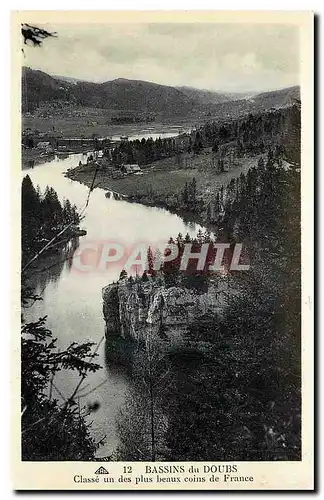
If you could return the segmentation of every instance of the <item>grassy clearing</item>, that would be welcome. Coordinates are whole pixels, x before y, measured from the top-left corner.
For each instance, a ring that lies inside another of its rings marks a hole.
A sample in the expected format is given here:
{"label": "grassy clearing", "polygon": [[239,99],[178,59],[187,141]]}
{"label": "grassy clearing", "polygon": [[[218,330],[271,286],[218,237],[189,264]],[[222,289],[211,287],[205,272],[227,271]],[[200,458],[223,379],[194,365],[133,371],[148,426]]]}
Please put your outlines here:
{"label": "grassy clearing", "polygon": [[[228,172],[218,173],[210,165],[212,158],[212,153],[206,149],[202,155],[194,158],[190,155],[183,155],[183,166],[187,158],[189,168],[178,168],[176,158],[170,158],[153,163],[145,168],[142,176],[131,175],[122,179],[111,179],[105,171],[99,171],[96,180],[96,186],[107,190],[111,189],[122,194],[130,196],[148,196],[151,194],[159,198],[177,193],[182,190],[186,182],[190,182],[194,178],[196,179],[198,194],[207,196],[212,195],[218,191],[222,185],[227,185],[231,178],[239,176],[241,172],[246,173],[250,167],[256,165],[258,158],[242,158],[237,166]],[[71,178],[90,186],[92,182],[94,170],[88,167],[77,167],[72,173]]]}
{"label": "grassy clearing", "polygon": [[[157,118],[155,122],[146,123],[120,124],[111,124],[111,113],[105,109],[96,109],[88,108],[79,110],[84,116],[78,116],[71,113],[63,112],[46,117],[36,116],[23,116],[22,121],[23,129],[29,128],[33,130],[38,130],[42,133],[47,133],[52,134],[61,133],[65,137],[90,137],[94,134],[101,136],[126,135],[138,134],[142,130],[149,128],[154,132],[160,133],[163,131],[168,132],[171,126],[176,126],[188,128],[197,123],[196,121],[191,119],[165,118]],[[78,110],[73,110],[77,114]]]}

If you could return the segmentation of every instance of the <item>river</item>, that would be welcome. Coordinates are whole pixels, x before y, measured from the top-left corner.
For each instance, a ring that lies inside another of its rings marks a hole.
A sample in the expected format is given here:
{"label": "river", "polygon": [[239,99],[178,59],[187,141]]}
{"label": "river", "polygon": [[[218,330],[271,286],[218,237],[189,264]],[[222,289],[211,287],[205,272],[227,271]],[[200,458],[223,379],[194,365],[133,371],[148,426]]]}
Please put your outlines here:
{"label": "river", "polygon": [[[132,140],[151,139],[155,140],[160,138],[163,139],[170,138],[174,137],[180,133],[182,133],[185,131],[180,127],[174,127],[174,131],[163,131],[158,132],[154,129],[150,130],[149,129],[145,130],[145,129],[141,130],[137,133],[132,133],[129,139]],[[111,136],[112,141],[119,141],[123,134],[116,134]],[[185,130],[188,134],[192,130],[191,128]]]}
{"label": "river", "polygon": [[[41,270],[57,261],[48,258],[39,263],[38,272],[33,272],[33,280],[36,285],[36,291],[43,299],[24,311],[27,322],[47,315],[47,325],[57,340],[58,349],[63,349],[73,341],[82,342],[90,340],[98,344],[104,335],[104,324],[102,310],[102,288],[118,278],[122,267],[117,265],[109,267],[107,271],[79,272],[66,262],[56,265],[44,271]],[[179,232],[184,233],[195,234],[200,226],[185,224],[181,218],[162,209],[106,198],[103,190],[97,188],[93,192],[81,226],[87,231],[87,235],[80,238],[80,243],[110,240],[131,245],[139,241],[146,242],[167,241],[170,236],[176,236]],[[105,361],[105,340],[99,346],[97,361],[103,368],[87,377],[79,392],[81,404],[99,403],[99,409],[91,414],[93,436],[98,441],[106,436],[105,444],[97,451],[98,457],[108,457],[118,444],[115,421],[117,414],[123,403],[128,384],[126,371],[121,367],[111,366]],[[64,177],[63,173],[69,168],[74,167],[85,157],[81,154],[74,154],[63,160],[58,158],[22,172],[23,177],[28,174],[35,186],[39,185],[43,193],[48,184],[55,189],[61,201],[68,199],[80,209],[84,206],[88,193],[88,187]],[[68,372],[60,372],[55,379],[55,387],[66,397],[71,395],[76,385],[78,378],[76,374]],[[54,393],[55,397],[60,398],[55,388]]]}

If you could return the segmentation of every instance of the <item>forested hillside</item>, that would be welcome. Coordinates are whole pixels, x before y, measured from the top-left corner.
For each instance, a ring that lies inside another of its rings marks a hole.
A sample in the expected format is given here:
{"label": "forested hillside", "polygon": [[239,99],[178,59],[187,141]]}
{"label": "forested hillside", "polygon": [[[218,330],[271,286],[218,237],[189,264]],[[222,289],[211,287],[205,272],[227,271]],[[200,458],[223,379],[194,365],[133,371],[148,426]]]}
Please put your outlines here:
{"label": "forested hillside", "polygon": [[[143,276],[143,280],[163,280],[163,286],[189,288],[198,294],[207,293],[211,279],[227,290],[225,314],[219,315],[208,313],[189,327],[187,347],[169,349],[167,355],[147,344],[134,368],[134,386],[119,419],[121,442],[117,455],[120,460],[259,460],[301,460],[301,348],[300,217],[300,162],[287,167],[284,160],[291,153],[278,147],[275,140],[273,149],[267,147],[254,168],[225,186],[217,193],[215,202],[218,206],[217,218],[209,225],[221,241],[233,244],[240,241],[245,249],[245,261],[251,266],[247,272],[231,271],[225,262],[225,275],[221,276],[206,270],[195,272],[196,261],[187,271],[180,271],[179,264],[184,243],[192,242],[194,251],[198,251],[201,245],[209,241],[212,247],[214,239],[209,233],[199,233],[196,239],[180,235],[169,239],[180,247],[180,258],[163,266],[157,278],[152,270]],[[258,136],[265,138],[279,126],[285,128],[283,118],[274,114],[268,127],[267,120],[251,116],[244,126],[241,136],[246,147],[260,147],[260,141],[252,141]],[[289,125],[299,137],[300,122],[291,120]],[[293,148],[293,159],[299,160],[299,141]],[[216,129],[208,124],[204,129],[213,132],[209,137],[214,141]],[[191,198],[196,196],[195,185],[187,186]],[[290,117],[298,117],[298,112],[290,110]],[[231,129],[226,125],[223,133],[232,134]],[[235,124],[233,131],[244,124]]]}
{"label": "forested hillside", "polygon": [[[55,191],[52,187],[48,187],[44,193],[34,187],[28,174],[22,181],[22,255],[23,261],[30,257],[38,251],[67,225],[71,223],[74,227],[79,224],[80,218],[77,211],[76,206],[72,205],[69,200],[65,200],[62,206]],[[65,240],[70,237],[71,232],[64,235]]]}
{"label": "forested hillside", "polygon": [[224,118],[272,108],[290,106],[295,99],[299,99],[299,86],[256,95],[248,99],[237,99],[237,97],[209,91],[184,87],[178,88],[150,82],[120,78],[102,83],[96,83],[51,76],[41,71],[37,71],[29,68],[23,68],[22,75],[22,111],[33,113],[40,107],[49,106],[59,106],[62,113],[65,108],[76,107],[83,107],[103,109],[118,112],[148,113],[171,117],[198,116],[214,116]]}

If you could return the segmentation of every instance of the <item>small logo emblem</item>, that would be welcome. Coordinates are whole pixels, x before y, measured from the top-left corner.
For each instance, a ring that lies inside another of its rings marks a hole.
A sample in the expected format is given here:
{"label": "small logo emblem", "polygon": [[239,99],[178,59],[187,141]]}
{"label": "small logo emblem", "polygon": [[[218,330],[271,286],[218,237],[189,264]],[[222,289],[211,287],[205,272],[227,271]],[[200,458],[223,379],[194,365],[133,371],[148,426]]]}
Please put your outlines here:
{"label": "small logo emblem", "polygon": [[102,466],[100,467],[96,470],[95,474],[109,474],[109,472]]}

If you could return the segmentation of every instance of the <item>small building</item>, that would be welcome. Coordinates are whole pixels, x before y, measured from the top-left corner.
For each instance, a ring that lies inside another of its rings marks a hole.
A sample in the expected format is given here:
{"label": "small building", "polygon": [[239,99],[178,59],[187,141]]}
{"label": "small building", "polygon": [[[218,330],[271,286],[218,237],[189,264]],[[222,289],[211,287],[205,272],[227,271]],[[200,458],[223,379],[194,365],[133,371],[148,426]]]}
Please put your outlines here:
{"label": "small building", "polygon": [[120,170],[128,175],[133,174],[137,174],[141,172],[143,172],[142,171],[138,164],[123,164]]}
{"label": "small building", "polygon": [[49,145],[50,147],[50,142],[48,141],[41,141],[37,143],[37,147],[41,149],[46,149]]}
{"label": "small building", "polygon": [[49,141],[41,141],[37,143],[37,148],[48,153],[53,152],[53,148]]}

